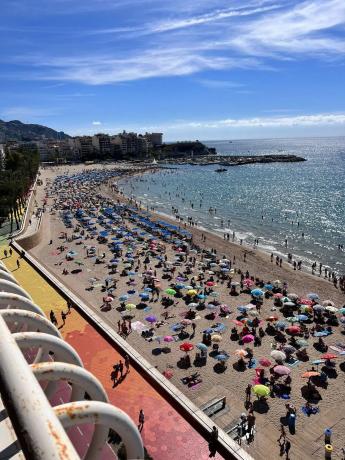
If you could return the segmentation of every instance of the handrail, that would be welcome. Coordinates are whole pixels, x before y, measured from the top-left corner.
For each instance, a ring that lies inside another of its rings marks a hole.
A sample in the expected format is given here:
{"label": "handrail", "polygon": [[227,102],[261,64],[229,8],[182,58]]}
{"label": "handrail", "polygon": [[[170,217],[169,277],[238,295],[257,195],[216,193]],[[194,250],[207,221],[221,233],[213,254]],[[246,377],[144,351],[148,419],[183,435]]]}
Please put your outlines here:
{"label": "handrail", "polygon": [[[134,422],[122,411],[109,404],[107,395],[100,382],[89,372],[83,368],[83,363],[74,349],[67,343],[63,341],[60,332],[45,316],[42,311],[19,285],[7,280],[0,279],[0,341],[0,395],[11,421],[21,447],[26,458],[36,460],[57,459],[62,460],[76,460],[80,458],[75,449],[64,428],[83,423],[94,423],[95,429],[83,460],[97,460],[106,445],[109,429],[114,429],[124,441],[129,458],[144,459],[144,450],[140,434]],[[49,400],[54,396],[57,382],[61,381],[72,386],[70,402],[52,407]],[[84,401],[85,393],[94,401]],[[1,273],[8,272],[1,263]],[[33,363],[29,366],[26,357]]]}

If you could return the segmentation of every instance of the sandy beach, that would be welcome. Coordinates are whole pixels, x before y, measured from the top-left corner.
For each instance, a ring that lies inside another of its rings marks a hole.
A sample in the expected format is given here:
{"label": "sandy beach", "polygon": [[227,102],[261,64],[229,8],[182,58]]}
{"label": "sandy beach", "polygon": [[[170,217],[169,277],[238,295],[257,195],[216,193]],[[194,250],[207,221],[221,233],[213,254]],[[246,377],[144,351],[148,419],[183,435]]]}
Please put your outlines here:
{"label": "sandy beach", "polygon": [[[245,390],[248,384],[255,385],[256,369],[261,368],[259,360],[266,358],[276,365],[271,353],[279,344],[267,328],[270,324],[268,317],[277,315],[277,320],[286,320],[272,296],[264,297],[258,318],[265,333],[260,345],[240,344],[238,340],[231,340],[231,332],[240,316],[239,306],[247,306],[254,299],[250,292],[241,292],[240,285],[236,289],[237,295],[229,295],[228,279],[210,273],[212,267],[202,268],[206,254],[193,252],[176,267],[173,279],[168,279],[163,276],[169,272],[152,256],[146,264],[147,252],[150,248],[144,240],[133,242],[134,265],[140,264],[133,283],[129,285],[130,275],[120,276],[126,267],[123,253],[115,271],[109,270],[108,265],[113,256],[107,244],[107,238],[103,241],[79,239],[71,239],[78,221],[72,218],[72,228],[66,228],[61,218],[57,203],[59,198],[50,185],[56,176],[67,172],[66,166],[41,170],[42,185],[37,191],[37,207],[41,207],[47,193],[42,223],[42,240],[30,252],[116,330],[122,318],[130,313],[132,325],[139,323],[153,329],[152,336],[145,339],[139,331],[133,330],[127,337],[128,342],[161,371],[171,373],[171,381],[199,407],[215,398],[227,397],[227,408],[212,419],[223,430],[234,426],[243,412],[249,414],[245,405]],[[290,455],[291,459],[324,458],[324,429],[332,427],[333,458],[342,458],[343,436],[345,421],[342,408],[345,396],[344,375],[344,356],[332,348],[345,343],[344,329],[339,325],[332,328],[332,334],[322,337],[329,351],[336,353],[335,365],[327,380],[327,388],[316,386],[321,399],[312,406],[317,407],[318,413],[308,416],[301,412],[306,403],[305,390],[307,381],[301,375],[313,367],[312,361],[320,358],[322,354],[314,345],[319,340],[309,332],[304,348],[309,360],[298,359],[290,368],[291,386],[288,399],[269,396],[264,406],[252,392],[256,428],[253,439],[243,441],[242,445],[255,459],[279,458],[280,448],[277,440],[280,435],[280,425],[286,414],[286,402],[296,407],[296,433],[292,434],[285,428],[292,445]],[[227,241],[222,238],[188,225],[185,230],[193,234],[193,243],[201,248],[216,250],[216,259],[227,259],[232,282],[242,283],[241,273],[249,272],[249,276],[266,284],[279,280],[286,285],[287,295],[294,293],[300,298],[304,298],[310,293],[317,293],[321,304],[329,299],[340,309],[345,303],[345,295],[329,281],[306,272],[295,270],[285,260],[281,267],[271,260],[269,254]],[[163,309],[161,301],[178,276],[187,279],[182,283],[187,284],[203,270],[204,281],[215,284],[210,286],[217,296],[208,296],[205,308],[195,308],[195,317],[185,325],[185,339],[181,339],[173,326],[186,319],[189,309],[183,297],[169,296],[175,304]],[[193,364],[197,349],[196,344],[203,341],[203,331],[221,323],[219,352],[229,356],[223,369],[212,353],[212,345],[208,347],[206,365],[197,366]],[[153,301],[150,293],[146,309],[134,308],[130,311],[121,309],[120,296],[128,295],[127,302],[137,305],[140,301],[138,295],[145,287],[145,264],[159,282],[160,300]],[[109,184],[117,181],[112,178],[102,185],[99,190],[84,190],[85,194],[101,194],[105,199],[127,203],[125,197],[116,193]],[[157,237],[156,249],[169,261],[176,261],[176,246]],[[244,369],[238,369],[236,350],[248,347],[252,348],[254,365],[250,368],[246,357]],[[184,368],[181,359],[187,354],[179,348],[185,342],[193,343],[194,349],[189,353],[192,367]],[[127,226],[128,232],[135,232],[138,222],[131,220],[128,213],[122,217],[121,225]],[[180,380],[196,372],[200,374],[199,383],[189,386]],[[69,174],[95,169],[96,165],[67,167]],[[173,225],[180,225],[176,220],[150,213],[151,221],[163,220]],[[105,302],[108,293],[105,281],[108,276],[110,285],[115,281],[116,288],[111,291],[114,300]],[[226,304],[228,311],[221,315],[220,307],[210,308],[212,303]],[[95,257],[87,257],[87,247],[95,246]],[[196,259],[189,265],[189,273],[185,273],[189,256]],[[146,319],[149,315],[156,317],[151,326]],[[306,328],[314,326],[311,314]],[[66,254],[72,251],[76,253],[69,261]],[[168,312],[171,318],[164,320],[163,312]],[[169,336],[175,337],[171,343],[163,339]],[[285,379],[277,377],[276,381],[279,385]],[[114,165],[107,165],[105,169],[110,170]],[[95,262],[96,258],[102,259],[100,264]],[[264,374],[270,377],[267,367]],[[103,231],[97,223],[97,231]],[[238,333],[243,326],[237,326]],[[62,235],[67,232],[67,239]],[[136,294],[128,294],[132,290]]]}

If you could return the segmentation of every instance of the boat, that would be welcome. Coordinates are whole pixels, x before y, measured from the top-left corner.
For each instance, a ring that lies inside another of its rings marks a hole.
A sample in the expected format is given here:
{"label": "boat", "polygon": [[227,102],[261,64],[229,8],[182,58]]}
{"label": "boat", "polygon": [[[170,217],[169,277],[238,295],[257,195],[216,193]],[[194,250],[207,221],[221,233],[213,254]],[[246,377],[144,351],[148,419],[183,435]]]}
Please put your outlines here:
{"label": "boat", "polygon": [[225,172],[228,170],[225,168],[219,168],[214,171],[219,173],[220,172]]}

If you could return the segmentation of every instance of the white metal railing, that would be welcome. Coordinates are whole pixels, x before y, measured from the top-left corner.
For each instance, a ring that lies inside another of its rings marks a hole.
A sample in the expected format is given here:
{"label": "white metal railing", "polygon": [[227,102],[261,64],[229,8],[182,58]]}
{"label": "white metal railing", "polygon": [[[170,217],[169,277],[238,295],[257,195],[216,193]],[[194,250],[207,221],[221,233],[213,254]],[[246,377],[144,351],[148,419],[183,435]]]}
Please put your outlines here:
{"label": "white metal railing", "polygon": [[[128,459],[144,459],[144,452],[141,437],[136,425],[125,412],[109,404],[106,392],[98,380],[84,368],[81,359],[73,348],[63,340],[59,331],[45,316],[41,309],[33,302],[31,298],[17,283],[0,261],[0,395],[9,416],[24,455],[30,459],[57,459],[72,460],[80,458],[76,449],[65,430],[85,423],[94,425],[93,435],[83,459],[94,460],[98,459],[106,444],[110,428],[117,432],[124,442]],[[72,387],[70,394],[70,401],[53,407],[49,401],[55,394],[58,382],[64,382]],[[85,392],[90,399],[84,400]]]}

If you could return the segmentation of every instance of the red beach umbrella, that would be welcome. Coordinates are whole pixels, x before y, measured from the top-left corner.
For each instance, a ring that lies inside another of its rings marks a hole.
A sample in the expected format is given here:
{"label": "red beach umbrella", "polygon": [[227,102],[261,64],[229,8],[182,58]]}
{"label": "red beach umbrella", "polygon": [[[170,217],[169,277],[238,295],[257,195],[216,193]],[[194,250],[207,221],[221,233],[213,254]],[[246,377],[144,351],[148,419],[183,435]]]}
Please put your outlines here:
{"label": "red beach umbrella", "polygon": [[270,367],[272,363],[269,359],[265,358],[261,358],[259,361],[260,365],[264,367]]}
{"label": "red beach umbrella", "polygon": [[286,329],[286,330],[288,333],[292,335],[300,333],[301,330],[299,326],[291,326]]}
{"label": "red beach umbrella", "polygon": [[321,358],[327,360],[337,359],[338,357],[338,355],[331,353],[326,353],[322,355]]}
{"label": "red beach umbrella", "polygon": [[194,349],[194,345],[188,342],[186,342],[180,345],[180,350],[186,352],[188,352]]}
{"label": "red beach umbrella", "polygon": [[232,320],[233,323],[237,326],[243,327],[244,325],[244,323],[238,320]]}

